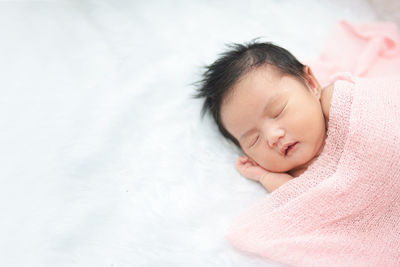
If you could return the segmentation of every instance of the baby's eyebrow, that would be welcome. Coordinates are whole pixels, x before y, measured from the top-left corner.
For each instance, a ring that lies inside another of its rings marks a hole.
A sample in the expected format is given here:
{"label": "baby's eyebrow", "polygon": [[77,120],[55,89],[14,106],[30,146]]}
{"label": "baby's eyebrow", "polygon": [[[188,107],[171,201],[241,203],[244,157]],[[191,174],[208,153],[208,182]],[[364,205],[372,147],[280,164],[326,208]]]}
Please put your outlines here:
{"label": "baby's eyebrow", "polygon": [[274,94],[271,98],[270,96],[270,98],[266,104],[263,109],[263,113],[267,112],[270,107],[271,105],[272,107],[272,104],[276,102],[276,100],[282,95],[279,93]]}
{"label": "baby's eyebrow", "polygon": [[[279,93],[277,93],[270,97],[266,104],[262,110],[262,114],[266,113],[270,108],[275,101],[279,98],[281,94]],[[253,128],[248,130],[240,136],[239,140],[241,140],[243,139],[254,132],[257,129]]]}

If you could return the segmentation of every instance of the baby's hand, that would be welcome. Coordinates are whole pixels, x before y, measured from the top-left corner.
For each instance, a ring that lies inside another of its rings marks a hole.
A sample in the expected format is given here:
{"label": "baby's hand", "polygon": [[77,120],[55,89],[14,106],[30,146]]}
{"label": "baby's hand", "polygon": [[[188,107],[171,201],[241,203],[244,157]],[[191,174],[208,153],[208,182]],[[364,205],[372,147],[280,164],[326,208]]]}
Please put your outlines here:
{"label": "baby's hand", "polygon": [[274,173],[264,169],[260,166],[253,160],[245,156],[240,156],[237,160],[235,164],[236,169],[244,176],[252,180],[260,182],[269,192],[271,192],[278,188],[285,183],[293,179],[293,177],[287,173]]}
{"label": "baby's hand", "polygon": [[243,175],[245,177],[252,180],[256,181],[260,181],[261,178],[270,172],[266,170],[260,166],[253,160],[245,156],[241,156],[236,160],[235,167],[239,173]]}

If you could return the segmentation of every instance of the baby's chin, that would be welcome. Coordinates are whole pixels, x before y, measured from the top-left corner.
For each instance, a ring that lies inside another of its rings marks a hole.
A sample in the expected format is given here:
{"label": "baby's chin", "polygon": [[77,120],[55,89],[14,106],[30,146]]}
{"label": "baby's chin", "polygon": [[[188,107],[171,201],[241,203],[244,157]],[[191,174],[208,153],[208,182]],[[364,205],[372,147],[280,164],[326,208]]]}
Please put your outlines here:
{"label": "baby's chin", "polygon": [[313,154],[308,157],[304,157],[302,161],[295,165],[287,171],[286,172],[293,174],[296,176],[297,176],[305,171],[318,157],[318,155],[314,154]]}

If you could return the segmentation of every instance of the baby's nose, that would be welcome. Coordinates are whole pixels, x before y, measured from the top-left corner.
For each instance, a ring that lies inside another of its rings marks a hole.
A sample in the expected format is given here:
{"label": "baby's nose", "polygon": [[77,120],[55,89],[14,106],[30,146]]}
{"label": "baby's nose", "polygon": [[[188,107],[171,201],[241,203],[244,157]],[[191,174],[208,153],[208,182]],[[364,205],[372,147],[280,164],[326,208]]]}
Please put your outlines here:
{"label": "baby's nose", "polygon": [[279,139],[283,137],[285,133],[283,129],[275,128],[270,130],[268,135],[267,138],[269,140],[267,140],[269,147],[273,148],[277,143],[278,143]]}

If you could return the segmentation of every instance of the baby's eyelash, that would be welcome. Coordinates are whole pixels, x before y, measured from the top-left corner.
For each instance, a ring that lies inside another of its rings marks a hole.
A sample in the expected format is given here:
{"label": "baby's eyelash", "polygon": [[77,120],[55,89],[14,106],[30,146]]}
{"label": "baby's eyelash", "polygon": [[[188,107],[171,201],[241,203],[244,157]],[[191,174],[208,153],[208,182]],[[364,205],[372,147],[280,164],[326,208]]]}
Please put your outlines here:
{"label": "baby's eyelash", "polygon": [[251,143],[250,147],[253,147],[257,142],[259,138],[259,135],[258,135],[255,140]]}
{"label": "baby's eyelash", "polygon": [[284,110],[286,108],[286,104],[281,110],[274,118],[277,118],[279,115],[280,117],[280,115]]}

